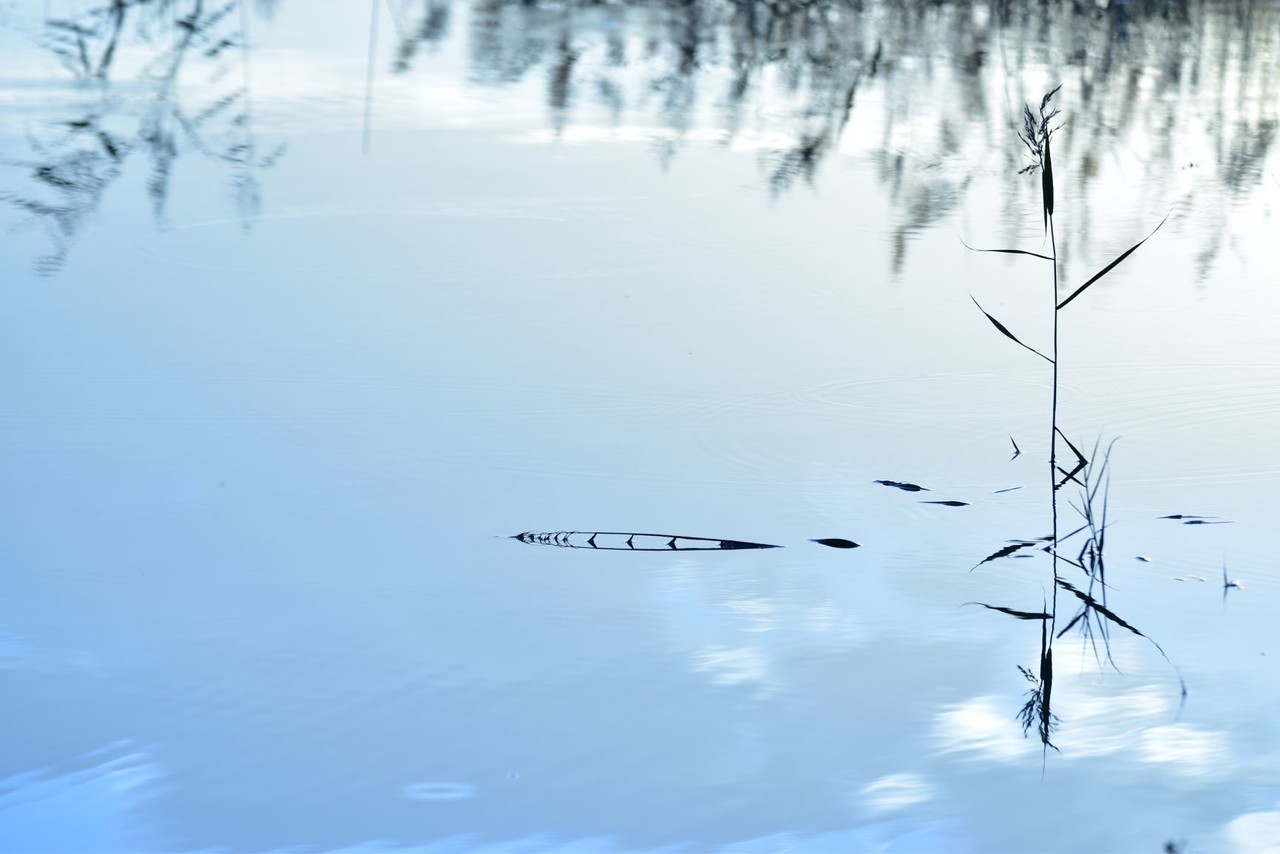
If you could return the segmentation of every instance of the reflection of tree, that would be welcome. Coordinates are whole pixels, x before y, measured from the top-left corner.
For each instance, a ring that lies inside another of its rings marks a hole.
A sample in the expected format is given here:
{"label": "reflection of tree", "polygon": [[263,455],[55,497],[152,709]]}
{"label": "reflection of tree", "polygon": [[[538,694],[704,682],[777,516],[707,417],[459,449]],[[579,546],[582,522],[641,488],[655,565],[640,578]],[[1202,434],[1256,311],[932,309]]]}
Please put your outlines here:
{"label": "reflection of tree", "polygon": [[[32,157],[18,164],[28,169],[32,184],[26,192],[4,194],[1,198],[28,216],[28,222],[45,227],[54,249],[37,263],[43,273],[58,271],[84,223],[99,209],[106,190],[122,175],[127,160],[136,155],[150,161],[146,188],[156,219],[164,219],[174,165],[183,152],[196,151],[228,168],[238,214],[247,224],[258,212],[261,198],[257,172],[270,166],[279,153],[259,154],[252,129],[245,29],[246,15],[242,0],[212,6],[201,0],[111,0],[70,19],[48,19],[44,25],[43,42],[96,97],[72,116],[49,124],[44,137],[32,140]],[[107,81],[118,62],[127,33],[148,48],[140,75],[149,97],[140,106],[116,93]],[[238,65],[240,84],[202,97],[186,97],[179,91],[184,69],[201,63],[220,76]]]}
{"label": "reflection of tree", "polygon": [[[589,0],[473,0],[468,7],[472,77],[495,87],[535,75],[544,76],[551,123],[559,132],[576,119],[619,124],[640,116],[652,124],[663,156],[672,156],[692,127],[716,126],[726,140],[748,140],[762,148],[773,192],[813,178],[823,162],[842,149],[871,157],[899,212],[893,231],[898,254],[914,234],[955,210],[989,144],[1017,123],[1022,94],[1062,83],[1074,117],[1058,158],[1079,183],[1073,190],[1083,204],[1097,191],[1102,166],[1118,152],[1136,155],[1145,190],[1144,209],[1162,211],[1201,192],[1239,198],[1255,189],[1275,136],[1280,87],[1271,65],[1280,47],[1280,8],[1267,0],[1138,0],[1101,9],[1094,3],[1067,2],[978,4],[912,0],[674,0],[609,5]],[[400,0],[397,17],[404,21],[396,68],[406,72],[421,45],[439,43],[449,31],[451,11],[444,0]],[[1060,237],[1064,259],[1084,254],[1107,225],[1080,214],[1073,231]],[[1226,214],[1203,229],[1205,265],[1213,261]],[[1183,180],[1199,149],[1221,166]],[[1016,221],[1017,191],[1012,191],[1007,222]],[[991,171],[1004,175],[1016,172],[1008,161]]]}

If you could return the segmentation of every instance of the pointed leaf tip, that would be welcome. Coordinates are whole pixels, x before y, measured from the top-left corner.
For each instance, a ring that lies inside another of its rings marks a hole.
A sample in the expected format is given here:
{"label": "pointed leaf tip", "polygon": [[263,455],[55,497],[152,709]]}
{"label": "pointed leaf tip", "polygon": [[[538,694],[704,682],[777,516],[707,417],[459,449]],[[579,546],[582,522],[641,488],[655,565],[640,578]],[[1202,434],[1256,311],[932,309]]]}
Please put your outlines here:
{"label": "pointed leaf tip", "polygon": [[971,294],[971,299],[979,309],[995,327],[1000,332],[1014,342],[1044,359],[1052,364],[1052,359],[1040,352],[1022,342],[1006,327],[998,320],[984,309]]}
{"label": "pointed leaf tip", "polygon": [[1055,309],[1060,310],[1075,299],[1084,291],[1122,262],[1155,234],[1165,223],[1171,214],[1167,214],[1150,234],[1124,252],[1082,285],[1063,301],[1057,305]]}

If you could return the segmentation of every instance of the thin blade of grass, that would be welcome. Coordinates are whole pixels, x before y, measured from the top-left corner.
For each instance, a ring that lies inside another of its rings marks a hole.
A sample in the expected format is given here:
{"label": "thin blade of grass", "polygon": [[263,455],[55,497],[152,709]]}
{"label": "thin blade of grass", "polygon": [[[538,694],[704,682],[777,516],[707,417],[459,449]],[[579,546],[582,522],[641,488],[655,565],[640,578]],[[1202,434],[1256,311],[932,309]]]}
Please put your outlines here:
{"label": "thin blade of grass", "polygon": [[1120,255],[1076,290],[1067,298],[1057,305],[1055,309],[1060,310],[1075,299],[1085,290],[1109,272],[1153,236],[1165,223],[1169,217],[1168,213],[1150,234]]}
{"label": "thin blade of grass", "polygon": [[1088,609],[1081,609],[1067,625],[1056,634],[1055,638],[1060,639],[1072,628],[1079,623],[1082,618],[1086,615]]}
{"label": "thin blade of grass", "polygon": [[1007,557],[1022,549],[1036,545],[1037,543],[1033,541],[1020,541],[1013,544],[1005,546],[983,559],[970,570],[970,573],[980,566],[986,563],[1002,558]]}
{"label": "thin blade of grass", "polygon": [[999,321],[984,309],[981,306],[971,294],[971,298],[979,309],[1000,332],[1014,342],[1033,353],[1052,363],[1052,359],[1040,352],[1022,342],[1006,327]]}
{"label": "thin blade of grass", "polygon": [[1076,456],[1080,464],[1083,465],[1088,463],[1088,461],[1078,448],[1072,443],[1062,430],[1055,427],[1057,433],[1069,447]]}
{"label": "thin blade of grass", "polygon": [[980,248],[971,246],[961,239],[961,244],[971,251],[980,252],[1011,254],[1024,255],[1050,261],[1053,260],[1051,256],[1044,255],[1026,250],[997,248],[993,249]]}
{"label": "thin blade of grass", "polygon": [[1135,627],[1124,620],[1114,612],[1107,608],[1095,599],[1072,585],[1064,579],[1058,578],[1057,584],[1073,594],[1087,606],[1117,625],[1128,630],[1138,636],[1146,639],[1160,649],[1158,645]]}
{"label": "thin blade of grass", "polygon": [[1046,612],[1031,612],[1021,611],[1001,606],[995,606],[979,602],[967,602],[966,605],[978,605],[985,608],[1007,614],[1021,620],[1047,620],[1052,619],[1052,615]]}

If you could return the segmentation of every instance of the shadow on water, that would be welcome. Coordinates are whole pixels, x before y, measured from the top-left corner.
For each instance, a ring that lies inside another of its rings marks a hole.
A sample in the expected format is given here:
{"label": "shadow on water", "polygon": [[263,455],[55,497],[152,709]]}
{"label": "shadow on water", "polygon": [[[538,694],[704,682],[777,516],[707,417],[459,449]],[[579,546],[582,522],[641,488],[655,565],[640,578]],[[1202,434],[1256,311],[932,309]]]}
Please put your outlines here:
{"label": "shadow on water", "polygon": [[[30,156],[9,164],[25,170],[29,179],[24,190],[0,193],[0,200],[18,210],[26,225],[44,228],[53,250],[37,260],[37,270],[45,275],[60,271],[81,229],[99,210],[106,192],[125,173],[127,162],[134,158],[147,161],[146,193],[156,222],[164,224],[176,162],[185,154],[196,153],[227,169],[237,215],[247,229],[262,209],[260,172],[270,168],[283,152],[282,146],[263,153],[254,132],[249,44],[249,12],[243,0],[215,4],[201,0],[112,0],[92,6],[70,17],[47,17],[38,38],[78,82],[80,97],[56,118],[46,120],[30,141]],[[123,76],[120,56],[125,45],[144,48],[144,60],[135,78],[142,86],[142,99],[118,89],[114,77]],[[202,71],[205,85],[193,86],[191,78]],[[274,2],[259,3],[260,12],[271,13]]]}

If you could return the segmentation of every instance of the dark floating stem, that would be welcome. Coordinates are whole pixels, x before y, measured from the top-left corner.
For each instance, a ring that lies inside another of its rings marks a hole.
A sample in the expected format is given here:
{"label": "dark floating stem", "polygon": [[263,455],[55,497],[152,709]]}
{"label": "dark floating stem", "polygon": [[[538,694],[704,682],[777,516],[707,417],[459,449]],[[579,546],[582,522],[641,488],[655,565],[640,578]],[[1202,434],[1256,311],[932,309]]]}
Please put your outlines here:
{"label": "dark floating stem", "polygon": [[695,551],[765,549],[781,548],[783,546],[727,539],[637,532],[599,532],[559,531],[555,532],[524,532],[510,537],[524,543],[599,550],[636,551]]}

